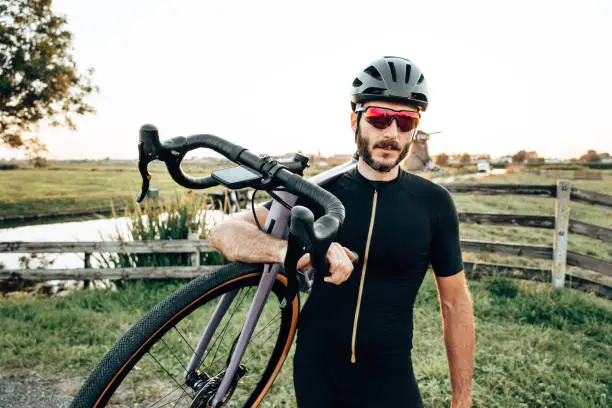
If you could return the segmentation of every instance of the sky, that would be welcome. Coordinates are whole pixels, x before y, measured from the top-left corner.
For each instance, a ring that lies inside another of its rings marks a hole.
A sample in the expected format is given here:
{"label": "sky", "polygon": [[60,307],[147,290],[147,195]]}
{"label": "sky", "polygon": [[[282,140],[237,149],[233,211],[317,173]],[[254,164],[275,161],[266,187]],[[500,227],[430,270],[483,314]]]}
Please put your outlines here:
{"label": "sky", "polygon": [[[420,125],[426,132],[441,131],[429,143],[430,154],[471,152],[500,156],[524,149],[537,151],[541,156],[561,158],[577,157],[590,149],[612,152],[612,52],[612,0],[537,0],[489,1],[483,0],[275,1],[145,0],[90,2],[74,0],[55,0],[52,9],[68,18],[68,29],[73,32],[73,53],[79,69],[95,68],[93,79],[101,91],[88,99],[98,114],[77,118],[77,132],[40,125],[35,133],[49,148],[49,156],[56,159],[137,158],[138,128],[145,123],[157,125],[162,139],[201,133],[215,134],[259,153],[277,154],[296,151],[325,154],[352,153],[354,146],[350,125],[350,86],[357,73],[383,54],[408,58],[420,67],[428,81],[430,105]],[[15,157],[15,152],[0,148],[0,157]],[[210,156],[210,152],[201,149],[190,156]]]}

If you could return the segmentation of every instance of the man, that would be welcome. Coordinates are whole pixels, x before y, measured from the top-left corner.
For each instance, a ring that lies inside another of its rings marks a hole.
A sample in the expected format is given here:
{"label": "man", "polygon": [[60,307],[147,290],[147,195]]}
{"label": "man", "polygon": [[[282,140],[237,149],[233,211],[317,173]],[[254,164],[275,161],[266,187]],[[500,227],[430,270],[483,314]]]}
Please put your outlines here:
{"label": "man", "polygon": [[[449,192],[437,185],[400,169],[399,164],[406,156],[421,114],[428,106],[426,81],[419,68],[409,60],[395,57],[385,57],[374,61],[353,80],[351,124],[359,153],[358,166],[323,187],[341,199],[346,209],[346,221],[328,253],[330,276],[315,275],[315,282],[300,318],[294,366],[296,396],[299,408],[351,407],[421,407],[422,403],[412,368],[412,314],[415,297],[430,263],[434,269],[442,312],[444,333],[452,385],[452,408],[470,407],[474,344],[474,330],[472,306],[464,275],[459,243],[457,214]],[[286,242],[264,234],[256,228],[251,214],[245,213],[215,228],[211,234],[211,244],[231,260],[250,262],[284,262]],[[298,267],[309,267],[310,262],[307,254],[298,262]],[[268,210],[260,206],[256,215],[264,220]],[[353,250],[360,256],[353,272]]]}

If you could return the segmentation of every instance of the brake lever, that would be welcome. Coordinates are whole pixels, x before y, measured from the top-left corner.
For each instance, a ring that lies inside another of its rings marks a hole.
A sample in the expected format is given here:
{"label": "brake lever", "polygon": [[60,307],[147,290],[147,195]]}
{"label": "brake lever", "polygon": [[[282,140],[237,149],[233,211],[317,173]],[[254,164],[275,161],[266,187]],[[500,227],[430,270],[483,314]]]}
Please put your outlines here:
{"label": "brake lever", "polygon": [[152,161],[158,159],[163,149],[159,140],[159,135],[156,127],[152,125],[147,124],[140,127],[138,147],[139,155],[138,167],[142,180],[141,190],[136,199],[139,203],[143,201],[147,194],[150,185],[151,175],[148,171],[148,164]]}
{"label": "brake lever", "polygon": [[[146,161],[140,158],[139,159],[138,168],[142,178],[141,190],[136,199],[138,203],[142,202],[146,196],[150,185],[151,175],[148,171],[148,165],[150,161]],[[142,157],[141,150],[142,150],[140,142],[139,145],[139,156]]]}

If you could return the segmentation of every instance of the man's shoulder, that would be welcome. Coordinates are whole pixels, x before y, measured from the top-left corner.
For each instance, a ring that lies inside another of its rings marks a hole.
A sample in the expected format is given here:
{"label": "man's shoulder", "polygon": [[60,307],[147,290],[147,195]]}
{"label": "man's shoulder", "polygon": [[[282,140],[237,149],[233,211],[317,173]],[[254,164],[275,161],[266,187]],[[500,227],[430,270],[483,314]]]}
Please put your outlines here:
{"label": "man's shoulder", "polygon": [[355,169],[351,169],[340,174],[324,183],[319,184],[319,188],[320,187],[326,190],[331,191],[337,189],[345,189],[352,186],[356,185]]}
{"label": "man's shoulder", "polygon": [[444,199],[450,197],[449,192],[442,186],[432,181],[418,175],[401,170],[403,173],[401,183],[402,187],[411,194],[416,195],[433,197],[431,198]]}

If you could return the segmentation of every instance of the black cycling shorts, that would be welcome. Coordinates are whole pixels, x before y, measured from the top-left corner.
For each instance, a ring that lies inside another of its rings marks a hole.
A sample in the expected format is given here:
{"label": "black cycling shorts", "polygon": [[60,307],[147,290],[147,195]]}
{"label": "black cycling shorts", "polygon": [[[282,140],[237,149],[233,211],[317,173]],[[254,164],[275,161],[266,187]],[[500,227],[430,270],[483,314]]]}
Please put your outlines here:
{"label": "black cycling shorts", "polygon": [[344,358],[337,356],[331,356],[329,351],[320,350],[324,346],[298,342],[294,359],[294,378],[296,398],[299,408],[419,408],[423,406],[413,370],[410,352],[372,357],[361,355],[356,363],[351,363],[346,354],[342,353]]}

